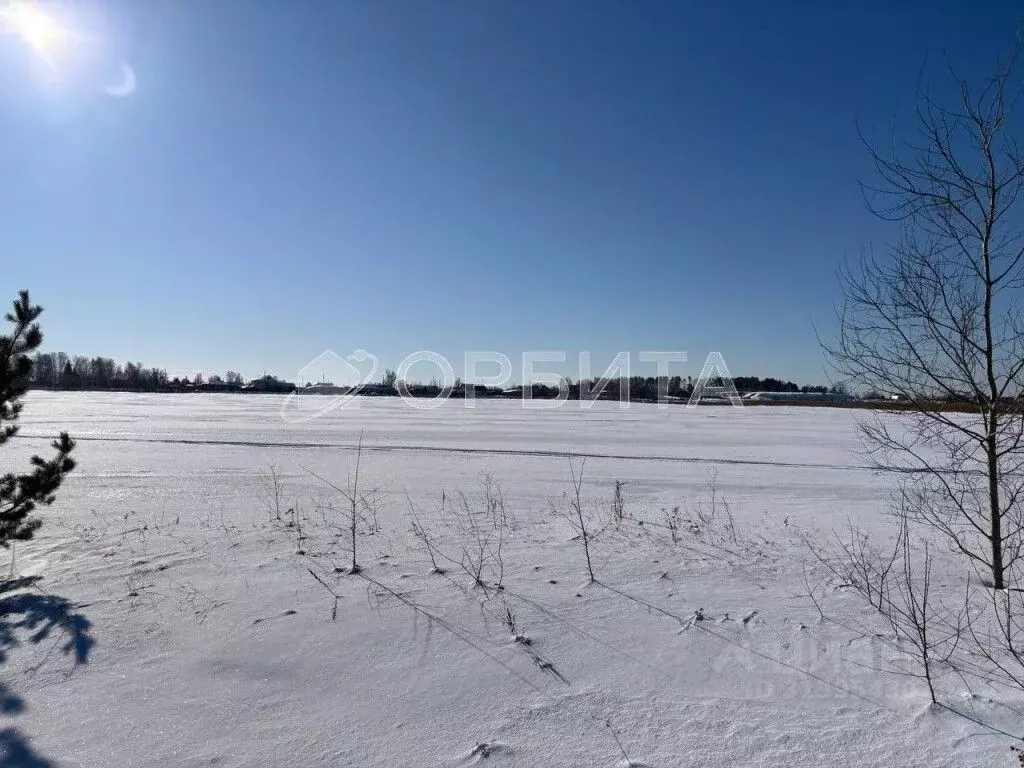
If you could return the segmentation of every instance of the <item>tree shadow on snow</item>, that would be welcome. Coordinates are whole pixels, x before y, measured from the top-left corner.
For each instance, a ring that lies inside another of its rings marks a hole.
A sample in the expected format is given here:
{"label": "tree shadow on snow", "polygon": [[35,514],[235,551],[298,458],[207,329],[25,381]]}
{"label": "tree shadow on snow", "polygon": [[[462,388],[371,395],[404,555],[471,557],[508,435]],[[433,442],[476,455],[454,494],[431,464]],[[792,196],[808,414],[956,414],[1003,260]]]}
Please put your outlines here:
{"label": "tree shadow on snow", "polygon": [[55,768],[55,764],[39,755],[31,746],[18,729],[14,728],[0,729],[0,768]]}
{"label": "tree shadow on snow", "polygon": [[[14,768],[47,768],[54,765],[36,754],[18,729],[12,728],[0,728],[0,766]],[[6,683],[0,681],[0,716],[11,716],[19,714],[25,710],[24,700],[12,691]]]}
{"label": "tree shadow on snow", "polygon": [[[10,650],[26,642],[37,645],[51,637],[57,638],[54,644],[35,669],[39,668],[58,649],[65,655],[72,656],[75,666],[86,663],[94,641],[89,632],[91,624],[77,609],[77,605],[65,598],[43,592],[38,584],[42,577],[32,576],[0,581],[0,664],[7,662]],[[0,727],[0,768],[48,768],[55,765],[38,754],[21,731],[13,727]],[[25,700],[11,690],[7,683],[0,681],[0,717],[16,716],[26,710]]]}

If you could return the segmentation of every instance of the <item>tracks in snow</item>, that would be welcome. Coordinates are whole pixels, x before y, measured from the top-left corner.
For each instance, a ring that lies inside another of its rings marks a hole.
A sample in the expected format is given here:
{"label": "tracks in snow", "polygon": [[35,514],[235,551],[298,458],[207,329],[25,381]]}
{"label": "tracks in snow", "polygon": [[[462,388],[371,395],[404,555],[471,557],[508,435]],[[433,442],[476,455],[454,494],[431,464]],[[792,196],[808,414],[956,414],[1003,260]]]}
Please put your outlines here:
{"label": "tracks in snow", "polygon": [[[882,471],[900,473],[912,473],[918,471],[894,467],[880,468],[868,466],[770,460],[621,454],[563,450],[517,449],[399,444],[362,444],[363,452],[417,452],[480,455],[601,459],[689,464],[759,466],[848,471]],[[76,442],[111,442],[269,448],[355,450],[355,446],[349,443],[317,442],[293,442],[143,437],[75,436]],[[19,433],[18,438],[49,440],[52,436]]]}

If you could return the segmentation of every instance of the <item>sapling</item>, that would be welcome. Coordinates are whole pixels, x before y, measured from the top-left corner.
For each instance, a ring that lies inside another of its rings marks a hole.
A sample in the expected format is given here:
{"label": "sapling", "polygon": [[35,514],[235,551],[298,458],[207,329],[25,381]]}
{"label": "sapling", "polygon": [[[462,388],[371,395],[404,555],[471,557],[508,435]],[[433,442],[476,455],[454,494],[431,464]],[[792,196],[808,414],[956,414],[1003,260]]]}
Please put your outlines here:
{"label": "sapling", "polygon": [[625,502],[622,493],[623,484],[620,480],[616,480],[615,483],[612,504],[613,517],[617,523],[621,522],[626,518],[625,507]]}
{"label": "sapling", "polygon": [[377,531],[376,514],[380,492],[377,487],[365,492],[360,486],[360,479],[363,433],[360,433],[356,448],[356,456],[354,468],[349,475],[346,485],[342,488],[309,469],[303,469],[339,493],[344,501],[342,524],[345,535],[349,538],[351,551],[350,566],[343,571],[353,576],[361,571],[357,556],[358,534],[361,526],[372,534]]}
{"label": "sapling", "polygon": [[572,486],[572,492],[568,499],[568,510],[561,510],[552,503],[552,510],[567,521],[581,543],[587,568],[589,579],[592,583],[597,581],[594,573],[591,552],[591,544],[601,530],[595,530],[596,522],[591,514],[585,509],[582,496],[583,472],[586,460],[584,459],[577,470],[570,459],[569,466]]}

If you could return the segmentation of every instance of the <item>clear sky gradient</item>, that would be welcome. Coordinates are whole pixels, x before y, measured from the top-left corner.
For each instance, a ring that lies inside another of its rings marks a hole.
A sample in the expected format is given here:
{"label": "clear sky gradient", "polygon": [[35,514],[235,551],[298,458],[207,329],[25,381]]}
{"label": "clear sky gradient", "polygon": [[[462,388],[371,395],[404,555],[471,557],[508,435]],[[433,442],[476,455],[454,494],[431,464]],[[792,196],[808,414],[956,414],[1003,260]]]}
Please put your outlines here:
{"label": "clear sky gradient", "polygon": [[[43,306],[47,349],[136,360],[180,373],[267,370],[288,378],[321,351],[369,350],[390,366],[415,349],[432,349],[459,362],[465,350],[498,350],[513,358],[528,349],[590,350],[600,366],[621,350],[686,349],[690,360],[672,370],[696,376],[709,349],[723,352],[733,374],[783,375],[807,384],[826,380],[814,327],[832,332],[839,263],[868,243],[883,246],[893,231],[866,213],[856,180],[869,171],[856,126],[883,140],[912,100],[923,64],[928,80],[943,85],[943,50],[968,77],[980,78],[1009,46],[1024,12],[1018,4],[765,2],[397,0],[138,0],[40,5],[78,34],[47,69],[17,36],[0,36],[0,195],[5,293],[27,286]],[[103,89],[119,84],[122,61],[135,70],[137,88],[115,99]]]}

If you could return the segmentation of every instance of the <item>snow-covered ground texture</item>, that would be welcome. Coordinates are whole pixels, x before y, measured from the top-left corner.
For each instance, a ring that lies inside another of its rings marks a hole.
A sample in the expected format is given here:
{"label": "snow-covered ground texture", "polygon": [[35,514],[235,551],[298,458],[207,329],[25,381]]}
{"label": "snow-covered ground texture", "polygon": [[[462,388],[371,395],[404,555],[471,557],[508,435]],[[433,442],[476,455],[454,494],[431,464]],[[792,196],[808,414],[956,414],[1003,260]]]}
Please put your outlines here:
{"label": "snow-covered ground texture", "polygon": [[[282,397],[33,393],[28,396],[21,435],[2,458],[4,471],[65,428],[77,439],[79,467],[66,483],[35,541],[19,546],[0,624],[0,764],[82,766],[702,766],[1011,766],[1010,739],[991,728],[1024,733],[1024,701],[963,694],[958,680],[939,681],[950,709],[932,708],[919,680],[883,672],[899,661],[870,610],[815,562],[800,539],[805,533],[823,539],[852,520],[891,541],[886,507],[896,476],[863,468],[851,410],[794,407],[698,408],[567,404],[557,411],[526,411],[516,401],[482,402],[470,411],[458,400],[431,411],[417,411],[392,398],[371,399],[301,424],[281,420]],[[573,510],[572,472],[582,467],[583,515],[599,532],[591,547],[596,582],[589,582],[580,537],[563,515]],[[350,574],[351,540],[343,525],[360,432],[358,574]],[[936,580],[955,587],[961,565],[941,559]],[[481,587],[466,571],[485,552]],[[616,480],[620,485],[622,521],[613,522]]]}

